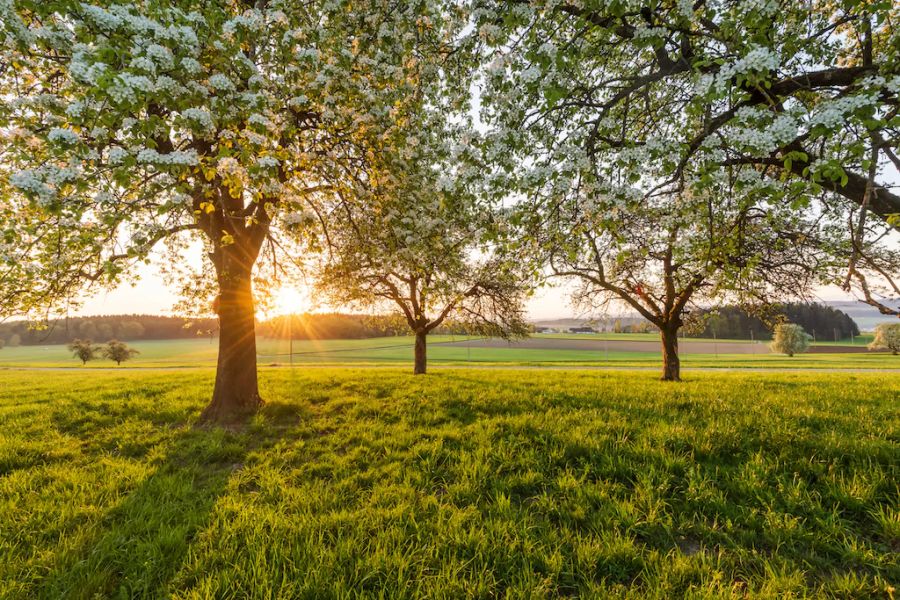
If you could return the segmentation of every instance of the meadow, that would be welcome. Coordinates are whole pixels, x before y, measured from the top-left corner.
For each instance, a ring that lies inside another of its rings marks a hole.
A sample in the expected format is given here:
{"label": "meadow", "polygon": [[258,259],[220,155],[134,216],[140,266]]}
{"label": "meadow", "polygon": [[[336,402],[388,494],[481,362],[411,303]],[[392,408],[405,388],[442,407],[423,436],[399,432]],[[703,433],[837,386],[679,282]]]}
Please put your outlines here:
{"label": "meadow", "polygon": [[418,378],[396,369],[261,369],[261,389],[268,404],[246,427],[229,430],[194,426],[212,388],[213,369],[53,372],[0,370],[0,598],[306,598],[619,597],[637,598],[790,597],[891,598],[900,579],[900,418],[900,378],[888,374],[694,373],[683,384],[665,384],[642,372],[531,370],[442,370]]}
{"label": "meadow", "polygon": [[[459,336],[437,335],[429,337],[428,355],[431,366],[601,366],[657,368],[662,357],[655,345],[658,336],[650,334],[618,334],[584,335],[548,334],[533,336],[536,340],[617,341],[623,340],[648,342],[653,351],[606,351],[601,347],[586,349],[522,348],[515,345],[504,347],[477,347],[477,339]],[[410,336],[350,340],[294,340],[292,357],[289,353],[290,346],[287,340],[258,339],[259,365],[376,365],[403,366],[412,364],[414,338]],[[792,357],[768,354],[764,343],[755,344],[759,353],[743,354],[729,352],[729,347],[742,342],[737,340],[716,340],[720,345],[718,354],[682,352],[681,357],[685,368],[707,368],[827,369],[842,368],[865,369],[900,369],[900,358],[883,352],[871,353],[805,354]],[[202,367],[216,365],[217,343],[214,338],[141,341],[131,343],[141,353],[122,367]],[[64,367],[81,368],[80,361],[74,358],[64,345],[7,347],[0,350],[0,367]],[[110,368],[116,365],[108,360],[95,360],[84,368]],[[865,347],[865,337],[863,342],[857,339],[857,347]]]}

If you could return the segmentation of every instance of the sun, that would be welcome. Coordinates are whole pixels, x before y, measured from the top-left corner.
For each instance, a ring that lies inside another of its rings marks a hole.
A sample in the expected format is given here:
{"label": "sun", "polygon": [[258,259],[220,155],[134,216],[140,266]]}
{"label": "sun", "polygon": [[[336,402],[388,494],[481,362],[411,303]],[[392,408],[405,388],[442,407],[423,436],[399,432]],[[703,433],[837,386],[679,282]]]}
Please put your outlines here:
{"label": "sun", "polygon": [[308,294],[294,287],[281,287],[273,293],[273,306],[275,313],[280,315],[293,314],[297,314],[309,311],[311,307]]}

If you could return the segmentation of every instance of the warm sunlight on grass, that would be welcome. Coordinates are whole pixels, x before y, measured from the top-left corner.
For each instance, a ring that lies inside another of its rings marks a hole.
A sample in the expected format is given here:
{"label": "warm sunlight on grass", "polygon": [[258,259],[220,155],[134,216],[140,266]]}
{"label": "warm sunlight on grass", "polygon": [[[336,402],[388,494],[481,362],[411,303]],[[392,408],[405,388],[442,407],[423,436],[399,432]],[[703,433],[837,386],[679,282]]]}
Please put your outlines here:
{"label": "warm sunlight on grass", "polygon": [[898,564],[898,379],[871,374],[693,374],[683,385],[664,384],[648,373],[551,371],[481,372],[445,370],[422,378],[395,370],[263,370],[261,391],[268,404],[244,429],[195,428],[212,383],[213,372],[79,372],[35,378],[34,374],[0,371],[0,598],[466,598],[822,598],[885,598],[900,579]]}

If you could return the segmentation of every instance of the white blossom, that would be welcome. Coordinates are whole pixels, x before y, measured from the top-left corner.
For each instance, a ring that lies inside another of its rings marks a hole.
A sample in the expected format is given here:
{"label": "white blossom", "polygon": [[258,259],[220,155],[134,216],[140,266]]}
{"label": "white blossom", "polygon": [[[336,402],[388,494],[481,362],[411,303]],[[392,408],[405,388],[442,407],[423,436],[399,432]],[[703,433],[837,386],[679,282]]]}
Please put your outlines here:
{"label": "white blossom", "polygon": [[199,164],[199,158],[195,150],[180,151],[176,151],[166,154],[162,154],[153,149],[143,149],[138,152],[136,159],[139,163],[160,166],[168,166],[172,165],[181,166],[193,166]]}
{"label": "white blossom", "polygon": [[48,140],[55,143],[65,144],[69,145],[77,143],[80,139],[78,135],[70,129],[62,128],[52,128],[48,134]]}
{"label": "white blossom", "polygon": [[209,77],[209,83],[210,87],[218,91],[222,91],[227,92],[235,90],[235,85],[228,77],[220,73],[216,73]]}

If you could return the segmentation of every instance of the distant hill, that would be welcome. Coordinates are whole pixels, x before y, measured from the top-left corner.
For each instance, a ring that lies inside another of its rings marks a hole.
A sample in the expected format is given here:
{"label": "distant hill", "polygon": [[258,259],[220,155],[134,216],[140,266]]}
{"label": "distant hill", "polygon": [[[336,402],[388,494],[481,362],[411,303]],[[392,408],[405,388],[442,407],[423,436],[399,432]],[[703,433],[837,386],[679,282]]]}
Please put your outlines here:
{"label": "distant hill", "polygon": [[869,305],[856,301],[828,301],[823,303],[847,314],[854,320],[861,331],[873,331],[878,324],[883,323],[894,323],[898,322],[898,318],[880,314],[877,309]]}

